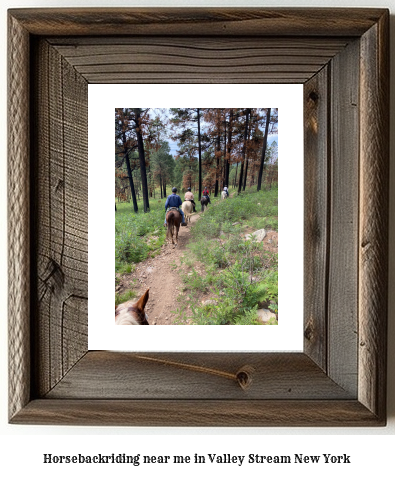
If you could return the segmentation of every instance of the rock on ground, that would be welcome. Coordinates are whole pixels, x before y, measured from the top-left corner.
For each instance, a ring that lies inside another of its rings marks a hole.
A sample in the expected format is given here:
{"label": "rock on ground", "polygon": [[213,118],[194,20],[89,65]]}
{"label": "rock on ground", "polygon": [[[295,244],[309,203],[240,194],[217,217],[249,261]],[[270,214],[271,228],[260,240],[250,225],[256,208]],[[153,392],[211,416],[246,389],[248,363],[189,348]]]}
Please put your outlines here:
{"label": "rock on ground", "polygon": [[266,233],[265,229],[260,229],[262,230],[258,230],[250,234],[246,234],[245,236],[245,240],[249,240],[254,239],[258,242],[262,242],[266,236],[267,233]]}
{"label": "rock on ground", "polygon": [[272,318],[276,319],[276,315],[268,309],[259,309],[257,310],[258,316],[258,320],[264,324],[270,321],[271,317]]}

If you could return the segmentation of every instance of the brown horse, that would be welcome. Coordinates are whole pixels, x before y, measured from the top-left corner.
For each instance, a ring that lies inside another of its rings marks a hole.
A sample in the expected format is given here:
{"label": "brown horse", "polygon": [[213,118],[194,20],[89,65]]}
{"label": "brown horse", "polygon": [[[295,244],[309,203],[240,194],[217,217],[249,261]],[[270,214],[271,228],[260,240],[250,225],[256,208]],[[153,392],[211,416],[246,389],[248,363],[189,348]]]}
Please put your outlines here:
{"label": "brown horse", "polygon": [[167,231],[167,240],[173,244],[177,245],[178,239],[178,234],[180,226],[182,219],[181,213],[179,212],[177,208],[172,208],[166,213]]}
{"label": "brown horse", "polygon": [[205,209],[207,209],[210,199],[206,196],[202,196],[201,199],[201,209],[202,213]]}
{"label": "brown horse", "polygon": [[148,320],[147,314],[145,312],[145,307],[149,297],[149,289],[144,293],[137,302],[131,300],[117,306],[115,306],[115,325],[149,325]]}

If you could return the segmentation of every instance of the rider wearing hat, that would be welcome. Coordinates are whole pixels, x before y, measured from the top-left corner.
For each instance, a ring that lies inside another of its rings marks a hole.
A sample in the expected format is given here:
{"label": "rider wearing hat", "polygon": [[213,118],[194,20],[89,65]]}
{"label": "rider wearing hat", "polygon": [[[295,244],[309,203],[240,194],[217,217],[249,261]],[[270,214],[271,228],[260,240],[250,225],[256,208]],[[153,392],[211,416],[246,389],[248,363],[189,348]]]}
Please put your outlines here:
{"label": "rider wearing hat", "polygon": [[192,188],[188,187],[187,192],[185,194],[185,201],[190,201],[192,203],[193,207],[193,212],[196,212],[194,198],[193,192],[192,194],[191,189]]}
{"label": "rider wearing hat", "polygon": [[[172,190],[172,194],[168,196],[165,205],[165,211],[167,212],[168,208],[174,207],[178,209],[181,214],[182,218],[182,221],[181,226],[188,226],[185,222],[184,212],[180,208],[181,204],[182,206],[182,201],[179,195],[175,194],[177,193],[177,188],[173,186]],[[164,225],[166,226],[167,225],[166,220],[166,215],[165,217],[165,221]]]}

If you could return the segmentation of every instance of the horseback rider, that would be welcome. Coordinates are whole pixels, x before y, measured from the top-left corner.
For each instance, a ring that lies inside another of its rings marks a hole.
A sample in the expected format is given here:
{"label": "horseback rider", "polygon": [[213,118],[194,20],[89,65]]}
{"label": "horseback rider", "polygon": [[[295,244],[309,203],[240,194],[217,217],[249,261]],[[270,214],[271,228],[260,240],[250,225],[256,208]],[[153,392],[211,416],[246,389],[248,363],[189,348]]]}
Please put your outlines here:
{"label": "horseback rider", "polygon": [[[165,211],[167,212],[168,208],[173,208],[171,207],[177,208],[180,213],[182,217],[182,221],[181,226],[186,226],[184,213],[180,207],[182,205],[182,201],[179,195],[177,195],[177,188],[173,186],[172,190],[172,194],[168,196],[165,205]],[[165,215],[165,220],[164,224],[165,228],[167,226],[166,217]]]}
{"label": "horseback rider", "polygon": [[211,202],[209,195],[209,192],[207,187],[205,187],[202,193],[202,195],[208,198],[208,203],[212,203]]}
{"label": "horseback rider", "polygon": [[196,212],[194,198],[193,192],[192,194],[191,189],[192,188],[188,187],[187,192],[185,194],[185,201],[190,201],[192,203],[193,207],[193,212]]}
{"label": "horseback rider", "polygon": [[228,187],[227,186],[223,186],[225,187],[223,188],[227,195],[228,196],[229,196]]}

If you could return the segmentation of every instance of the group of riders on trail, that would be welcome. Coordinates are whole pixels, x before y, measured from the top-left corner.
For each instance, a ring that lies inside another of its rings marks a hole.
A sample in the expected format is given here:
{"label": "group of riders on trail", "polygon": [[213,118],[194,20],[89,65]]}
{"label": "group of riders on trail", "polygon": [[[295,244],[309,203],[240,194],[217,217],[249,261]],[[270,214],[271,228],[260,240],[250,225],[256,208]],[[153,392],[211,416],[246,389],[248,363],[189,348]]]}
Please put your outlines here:
{"label": "group of riders on trail", "polygon": [[[173,186],[172,190],[172,194],[168,196],[165,205],[165,209],[166,213],[171,208],[177,208],[180,213],[182,217],[182,221],[181,226],[187,226],[183,210],[181,209],[182,201],[180,197],[177,193],[177,188]],[[189,186],[185,195],[185,201],[190,201],[193,206],[193,212],[196,212],[194,196]],[[201,195],[208,198],[208,203],[211,203],[209,195],[209,191],[207,187],[205,187]],[[225,186],[224,190],[229,197],[229,194],[227,186]],[[167,226],[166,220],[166,216],[165,218],[164,226]]]}

